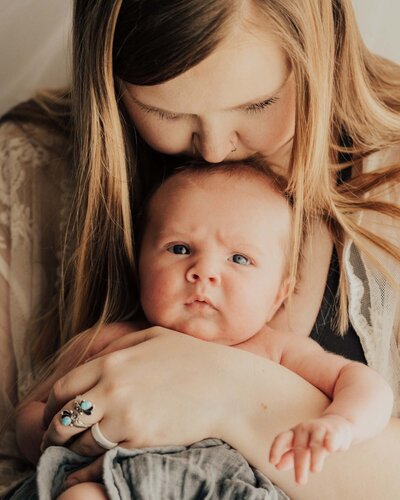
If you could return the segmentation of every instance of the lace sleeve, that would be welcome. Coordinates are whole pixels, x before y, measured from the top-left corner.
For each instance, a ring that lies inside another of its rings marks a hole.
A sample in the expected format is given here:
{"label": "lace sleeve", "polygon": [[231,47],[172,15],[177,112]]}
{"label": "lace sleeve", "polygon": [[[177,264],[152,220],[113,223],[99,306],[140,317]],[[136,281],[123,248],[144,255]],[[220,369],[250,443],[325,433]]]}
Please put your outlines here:
{"label": "lace sleeve", "polygon": [[[359,336],[369,366],[379,372],[391,386],[395,397],[393,415],[400,417],[400,345],[399,340],[400,324],[400,291],[398,287],[400,280],[400,265],[399,261],[391,257],[383,250],[369,243],[365,243],[371,253],[387,272],[383,273],[366,255],[361,254],[353,242],[348,241],[344,250],[344,257],[349,286],[349,317]],[[383,214],[378,211],[365,211],[360,212],[357,222],[370,231],[392,243],[395,247],[400,248],[400,222],[398,218]],[[396,165],[400,157],[400,147],[396,147],[371,155],[364,163],[364,171],[369,172],[383,166]],[[367,196],[376,197],[381,201],[400,206],[400,183],[391,183],[373,191]],[[387,273],[391,277],[391,281],[387,277]]]}
{"label": "lace sleeve", "polygon": [[12,123],[5,123],[0,128],[0,363],[2,374],[0,378],[0,419],[2,432],[0,438],[0,496],[32,471],[21,458],[15,442],[14,419],[14,407],[24,393],[31,378],[31,369],[29,357],[26,351],[26,330],[32,315],[36,309],[54,290],[57,283],[61,237],[65,223],[65,214],[69,192],[65,166],[54,150],[34,140],[35,134]]}

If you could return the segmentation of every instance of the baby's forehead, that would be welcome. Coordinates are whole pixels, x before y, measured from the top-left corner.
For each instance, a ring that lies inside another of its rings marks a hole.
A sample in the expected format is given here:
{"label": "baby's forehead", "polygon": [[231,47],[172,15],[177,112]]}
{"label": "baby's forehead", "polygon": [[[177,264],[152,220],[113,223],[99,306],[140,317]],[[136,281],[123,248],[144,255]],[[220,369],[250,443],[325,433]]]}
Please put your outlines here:
{"label": "baby's forehead", "polygon": [[[283,196],[279,191],[277,184],[270,175],[247,165],[238,164],[232,165],[203,168],[187,168],[176,171],[161,184],[154,194],[160,193],[162,195],[173,195],[178,196],[203,187],[220,189],[226,191],[233,186],[253,186],[258,192],[265,190],[266,194],[274,193],[279,196]],[[234,191],[237,197],[240,191]]]}
{"label": "baby's forehead", "polygon": [[[184,221],[189,222],[199,215],[207,213],[214,221],[217,214],[229,214],[233,216],[239,212],[248,214],[250,224],[255,225],[250,221],[256,219],[268,228],[272,225],[271,219],[275,218],[280,221],[281,231],[286,235],[290,228],[291,210],[287,200],[281,193],[268,175],[252,168],[240,166],[236,168],[215,167],[202,170],[185,169],[172,174],[154,193],[146,208],[145,227],[157,230],[172,221],[174,226],[179,222]],[[232,224],[236,224],[235,219],[230,217]]]}

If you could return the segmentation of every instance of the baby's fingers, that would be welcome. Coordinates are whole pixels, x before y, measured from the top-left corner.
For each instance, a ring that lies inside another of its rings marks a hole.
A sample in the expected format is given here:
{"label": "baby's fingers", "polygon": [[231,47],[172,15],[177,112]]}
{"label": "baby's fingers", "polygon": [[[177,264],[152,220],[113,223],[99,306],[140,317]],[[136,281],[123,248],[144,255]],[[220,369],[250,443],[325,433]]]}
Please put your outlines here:
{"label": "baby's fingers", "polygon": [[302,446],[294,447],[294,463],[295,479],[298,484],[303,485],[307,483],[308,479],[311,461],[311,453],[309,449]]}
{"label": "baby's fingers", "polygon": [[283,455],[292,449],[293,445],[294,432],[291,430],[280,433],[278,436],[276,436],[271,446],[269,460],[271,464],[275,465],[279,464]]}
{"label": "baby's fingers", "polygon": [[297,483],[302,485],[307,484],[310,467],[311,457],[311,453],[309,447],[309,443],[311,435],[307,426],[303,425],[300,425],[295,428],[293,443],[294,455],[294,459],[295,479]]}
{"label": "baby's fingers", "polygon": [[323,426],[314,428],[311,434],[309,442],[309,446],[311,453],[311,463],[310,467],[312,472],[320,472],[322,469],[324,461],[328,452],[325,446],[327,435],[327,431]]}
{"label": "baby's fingers", "polygon": [[290,450],[283,455],[280,460],[275,466],[278,470],[282,471],[286,471],[290,470],[294,468],[294,451]]}
{"label": "baby's fingers", "polygon": [[326,449],[326,448],[318,446],[311,446],[310,444],[311,458],[310,470],[315,473],[319,473],[322,470],[325,460],[329,453]]}

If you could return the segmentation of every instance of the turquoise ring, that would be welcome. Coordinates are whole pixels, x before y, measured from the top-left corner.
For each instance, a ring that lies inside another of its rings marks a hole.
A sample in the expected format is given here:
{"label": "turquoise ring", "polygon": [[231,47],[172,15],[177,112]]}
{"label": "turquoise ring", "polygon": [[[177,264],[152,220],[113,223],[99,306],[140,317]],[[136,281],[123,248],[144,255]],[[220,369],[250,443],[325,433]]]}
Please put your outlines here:
{"label": "turquoise ring", "polygon": [[86,424],[81,418],[82,415],[92,415],[95,407],[91,401],[83,399],[79,394],[74,400],[73,406],[73,410],[62,410],[60,413],[60,419],[61,425],[68,427],[87,428],[91,427],[94,424]]}

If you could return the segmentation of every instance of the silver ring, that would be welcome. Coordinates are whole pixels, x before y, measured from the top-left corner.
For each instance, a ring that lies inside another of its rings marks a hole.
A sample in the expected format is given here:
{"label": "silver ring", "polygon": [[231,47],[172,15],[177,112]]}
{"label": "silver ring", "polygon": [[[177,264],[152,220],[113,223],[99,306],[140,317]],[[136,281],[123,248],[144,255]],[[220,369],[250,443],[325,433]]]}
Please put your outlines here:
{"label": "silver ring", "polygon": [[95,407],[89,400],[85,400],[82,396],[79,395],[75,397],[72,410],[62,410],[60,413],[60,421],[63,426],[75,427],[80,428],[89,428],[93,424],[87,424],[80,418],[83,414],[87,415],[91,415]]}
{"label": "silver ring", "polygon": [[100,430],[99,423],[95,423],[91,428],[91,433],[93,438],[98,445],[103,448],[107,450],[117,447],[119,443],[117,442],[113,442],[107,439]]}

